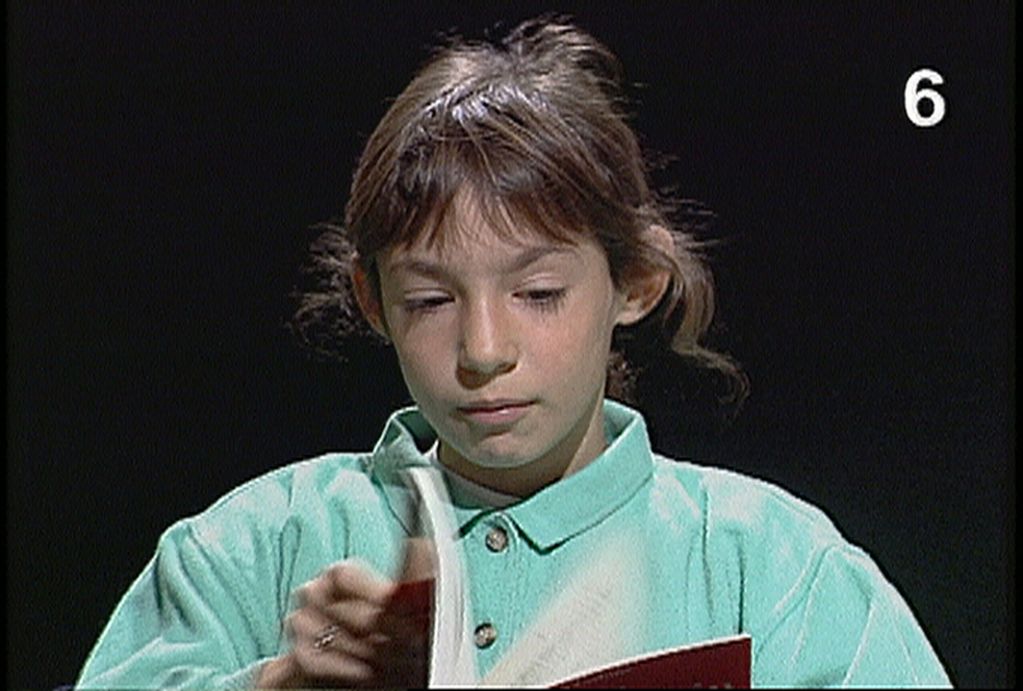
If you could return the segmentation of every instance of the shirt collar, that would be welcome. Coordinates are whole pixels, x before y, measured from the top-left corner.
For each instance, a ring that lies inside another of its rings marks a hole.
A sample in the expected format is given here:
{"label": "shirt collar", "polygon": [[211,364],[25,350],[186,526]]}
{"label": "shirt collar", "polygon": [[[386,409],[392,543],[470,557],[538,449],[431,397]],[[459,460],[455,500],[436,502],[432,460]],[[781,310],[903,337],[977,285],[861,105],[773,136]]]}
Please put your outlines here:
{"label": "shirt collar", "polygon": [[488,506],[499,508],[504,508],[520,501],[522,499],[514,495],[502,493],[477,483],[450,470],[441,464],[439,460],[439,445],[436,441],[426,455],[432,465],[438,469],[443,475],[456,505],[467,505],[475,503],[477,508]]}
{"label": "shirt collar", "polygon": [[[567,477],[512,505],[500,510],[515,523],[525,536],[541,550],[548,549],[598,524],[626,503],[652,474],[653,462],[647,429],[640,413],[616,401],[604,400],[604,427],[608,445],[604,452],[585,467]],[[407,528],[411,530],[410,519],[411,495],[397,472],[404,467],[431,465],[426,453],[436,439],[436,434],[415,406],[396,411],[388,421],[371,457],[372,472],[383,489],[391,509]],[[456,519],[463,535],[468,525],[497,510],[492,507],[460,506],[456,492],[454,496]]]}

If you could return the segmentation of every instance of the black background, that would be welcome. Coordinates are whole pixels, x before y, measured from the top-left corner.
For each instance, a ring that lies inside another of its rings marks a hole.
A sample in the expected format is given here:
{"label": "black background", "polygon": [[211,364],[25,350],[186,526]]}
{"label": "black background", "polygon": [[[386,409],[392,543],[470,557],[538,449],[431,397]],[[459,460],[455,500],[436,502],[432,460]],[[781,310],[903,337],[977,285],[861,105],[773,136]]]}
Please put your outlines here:
{"label": "black background", "polygon": [[[1013,243],[1013,11],[1007,3],[625,3],[619,4],[441,3],[65,3],[8,4],[8,686],[45,688],[72,681],[116,602],[148,560],[161,531],[176,519],[198,512],[231,487],[280,464],[331,449],[367,449],[391,410],[408,399],[390,353],[370,351],[341,369],[306,358],[282,326],[311,225],[341,212],[360,145],[443,31],[478,37],[500,20],[505,28],[544,9],[566,10],[619,54],[636,89],[636,125],[649,148],[678,156],[660,176],[717,211],[719,320],[710,342],[741,360],[752,380],[752,396],[734,424],[721,429],[693,398],[683,400],[669,369],[645,380],[641,402],[660,451],[738,469],[774,481],[825,509],[851,540],[867,548],[914,608],[956,684],[1005,685],[1011,677],[1014,494]],[[926,65],[943,74],[947,116],[934,128],[917,128],[905,116],[902,90],[911,72]]]}

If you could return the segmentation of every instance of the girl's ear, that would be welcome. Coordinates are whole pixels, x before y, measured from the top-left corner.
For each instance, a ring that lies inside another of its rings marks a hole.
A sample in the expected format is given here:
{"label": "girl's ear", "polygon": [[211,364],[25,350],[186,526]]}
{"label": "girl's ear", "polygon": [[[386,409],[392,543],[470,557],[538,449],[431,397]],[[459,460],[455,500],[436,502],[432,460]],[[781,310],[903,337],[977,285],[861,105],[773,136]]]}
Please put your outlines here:
{"label": "girl's ear", "polygon": [[[668,270],[650,267],[643,273],[638,272],[627,278],[622,290],[623,302],[616,321],[617,325],[629,325],[637,322],[654,310],[669,287],[672,273]],[[655,225],[648,228],[646,241],[672,257],[675,253],[674,238],[663,226]]]}
{"label": "girl's ear", "polygon": [[360,262],[355,260],[350,271],[350,277],[358,304],[362,313],[373,329],[385,339],[389,339],[379,293],[373,281]]}

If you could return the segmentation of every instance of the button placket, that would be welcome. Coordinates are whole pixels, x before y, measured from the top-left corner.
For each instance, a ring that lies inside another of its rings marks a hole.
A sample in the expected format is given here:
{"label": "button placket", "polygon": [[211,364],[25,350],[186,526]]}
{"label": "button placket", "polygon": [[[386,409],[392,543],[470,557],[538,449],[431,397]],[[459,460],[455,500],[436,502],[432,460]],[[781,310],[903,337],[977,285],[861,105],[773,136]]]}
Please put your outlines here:
{"label": "button placket", "polygon": [[468,554],[475,555],[476,565],[480,579],[473,579],[475,620],[469,631],[479,655],[484,659],[500,656],[508,640],[502,641],[499,631],[516,630],[516,602],[520,601],[519,586],[519,563],[524,554],[519,553],[516,528],[510,517],[499,510],[484,517],[473,529],[466,545]]}

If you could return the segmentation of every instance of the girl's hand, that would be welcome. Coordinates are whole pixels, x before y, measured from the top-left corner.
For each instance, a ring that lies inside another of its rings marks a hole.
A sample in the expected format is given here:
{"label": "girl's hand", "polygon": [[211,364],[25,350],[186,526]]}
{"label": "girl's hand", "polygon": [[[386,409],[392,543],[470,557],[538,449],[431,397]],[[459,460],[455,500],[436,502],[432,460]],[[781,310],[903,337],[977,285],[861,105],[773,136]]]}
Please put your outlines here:
{"label": "girl's hand", "polygon": [[298,688],[341,686],[392,686],[408,688],[426,686],[430,616],[432,605],[432,545],[426,537],[407,540],[401,579],[398,583],[380,577],[363,564],[350,560],[336,563],[296,591],[299,607],[287,617],[285,626],[292,643],[291,651],[263,665],[256,683],[257,688]]}

